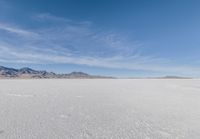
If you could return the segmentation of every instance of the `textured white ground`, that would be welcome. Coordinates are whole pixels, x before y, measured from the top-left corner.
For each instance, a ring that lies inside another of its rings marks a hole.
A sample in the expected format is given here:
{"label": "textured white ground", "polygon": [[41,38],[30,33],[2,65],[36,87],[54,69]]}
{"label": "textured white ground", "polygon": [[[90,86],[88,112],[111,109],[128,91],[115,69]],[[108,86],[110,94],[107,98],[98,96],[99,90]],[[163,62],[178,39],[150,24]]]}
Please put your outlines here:
{"label": "textured white ground", "polygon": [[0,80],[0,139],[200,139],[200,80],[168,80],[136,79],[132,80],[124,79],[105,79],[75,80]]}

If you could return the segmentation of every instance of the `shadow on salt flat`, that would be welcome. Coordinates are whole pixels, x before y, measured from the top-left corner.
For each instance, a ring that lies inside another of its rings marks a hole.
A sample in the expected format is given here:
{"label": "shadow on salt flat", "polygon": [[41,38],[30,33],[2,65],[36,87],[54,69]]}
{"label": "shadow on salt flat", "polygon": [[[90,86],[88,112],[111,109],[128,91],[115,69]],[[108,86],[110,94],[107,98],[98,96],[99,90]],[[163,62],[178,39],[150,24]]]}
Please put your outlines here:
{"label": "shadow on salt flat", "polygon": [[0,130],[0,134],[3,134],[4,132],[4,130]]}

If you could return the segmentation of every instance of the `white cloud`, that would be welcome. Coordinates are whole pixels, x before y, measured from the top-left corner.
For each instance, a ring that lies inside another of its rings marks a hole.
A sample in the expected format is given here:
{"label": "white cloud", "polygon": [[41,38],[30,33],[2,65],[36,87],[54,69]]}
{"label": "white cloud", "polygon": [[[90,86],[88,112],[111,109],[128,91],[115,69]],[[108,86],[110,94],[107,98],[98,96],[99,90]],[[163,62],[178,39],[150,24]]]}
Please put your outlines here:
{"label": "white cloud", "polygon": [[57,21],[62,22],[71,22],[71,20],[65,18],[54,16],[48,13],[41,13],[39,14],[34,14],[33,17],[34,19],[44,21],[49,20],[56,21],[59,22]]}
{"label": "white cloud", "polygon": [[34,20],[41,21],[45,22],[48,21],[55,23],[61,23],[61,24],[65,23],[69,24],[80,25],[89,26],[93,24],[92,22],[88,21],[74,21],[70,19],[65,18],[52,15],[53,14],[45,13],[41,13],[39,14],[34,14],[32,17]]}
{"label": "white cloud", "polygon": [[12,33],[22,36],[27,37],[35,37],[39,35],[37,33],[26,30],[11,26],[4,24],[0,24],[0,30],[2,30]]}
{"label": "white cloud", "polygon": [[[26,30],[19,27],[13,26],[6,24],[0,24],[0,29],[13,34],[12,38],[11,40],[9,34],[6,39],[6,33],[0,40],[0,63],[32,63],[36,64],[49,63],[70,64],[74,64],[91,66],[100,67],[121,69],[138,70],[144,70],[160,72],[167,72],[176,73],[184,71],[185,72],[195,72],[200,71],[198,67],[194,68],[185,66],[170,66],[171,61],[153,56],[139,54],[138,51],[142,45],[140,42],[130,40],[120,34],[107,31],[102,31],[99,29],[94,29],[91,23],[86,21],[77,22],[63,18],[58,17],[48,14],[41,14],[34,17],[43,21],[41,22],[47,22],[45,27],[38,27],[38,29],[32,30]],[[55,23],[52,25],[47,23],[53,22]]]}
{"label": "white cloud", "polygon": [[[21,63],[26,64],[24,63],[31,64],[46,64],[50,63],[63,64],[74,64],[91,66],[98,67],[111,68],[118,69],[139,70],[143,70],[157,72],[178,73],[189,73],[198,74],[200,68],[196,67],[178,66],[171,66],[161,65],[166,61],[162,59],[158,59],[150,57],[145,57],[137,55],[138,56],[129,57],[128,62],[125,57],[119,56],[111,57],[107,58],[99,57],[93,57],[79,56],[81,57],[73,56],[68,55],[70,56],[51,55],[43,53],[25,51],[22,53],[16,49],[11,48],[7,47],[2,47],[1,45],[0,50],[1,57],[0,58],[0,62],[5,63]],[[12,56],[12,58],[8,57]]]}

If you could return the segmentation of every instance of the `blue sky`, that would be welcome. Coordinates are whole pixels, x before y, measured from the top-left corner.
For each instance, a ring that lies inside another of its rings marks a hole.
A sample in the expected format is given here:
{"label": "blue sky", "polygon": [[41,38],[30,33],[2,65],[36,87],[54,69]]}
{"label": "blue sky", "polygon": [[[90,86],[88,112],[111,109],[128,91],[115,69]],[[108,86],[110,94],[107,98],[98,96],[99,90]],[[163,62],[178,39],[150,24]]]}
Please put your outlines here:
{"label": "blue sky", "polygon": [[35,69],[52,71],[60,73],[64,73],[74,71],[81,71],[93,74],[108,75],[121,77],[144,76],[161,76],[170,75],[185,76],[200,77],[200,6],[200,2],[196,0],[115,0],[24,0],[0,0],[0,65],[18,68],[28,66]]}

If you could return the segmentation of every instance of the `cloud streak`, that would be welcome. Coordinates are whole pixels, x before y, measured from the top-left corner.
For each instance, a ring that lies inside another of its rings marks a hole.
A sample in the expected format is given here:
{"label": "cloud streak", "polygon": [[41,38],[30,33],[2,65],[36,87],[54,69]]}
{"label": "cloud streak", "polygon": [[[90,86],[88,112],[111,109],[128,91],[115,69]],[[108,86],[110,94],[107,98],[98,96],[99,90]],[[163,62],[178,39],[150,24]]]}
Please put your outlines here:
{"label": "cloud streak", "polygon": [[37,21],[37,24],[45,24],[46,26],[40,26],[34,30],[30,29],[25,29],[7,24],[0,23],[0,36],[4,36],[0,40],[0,63],[11,63],[48,64],[73,64],[90,66],[97,67],[112,68],[117,69],[140,70],[160,72],[166,72],[177,73],[184,70],[184,72],[198,71],[200,68],[195,68],[180,66],[169,66],[170,61],[165,59],[159,58],[152,56],[139,54],[140,47],[143,47],[141,43],[128,39],[120,34],[102,30],[94,27],[92,23],[87,21],[82,21],[78,22],[63,18],[54,16],[50,14],[39,14],[33,16],[31,20]]}
{"label": "cloud streak", "polygon": [[14,33],[14,34],[26,37],[34,37],[38,36],[38,34],[34,32],[29,31],[15,27],[4,24],[0,24],[0,30],[2,30],[10,33]]}
{"label": "cloud streak", "polygon": [[[125,57],[118,56],[106,58],[100,57],[95,57],[77,56],[73,56],[51,55],[43,53],[33,52],[34,51],[28,52],[24,51],[24,53],[20,53],[20,51],[6,47],[5,48],[1,47],[0,48],[1,52],[0,54],[9,54],[8,57],[0,57],[0,62],[5,63],[20,63],[27,64],[25,63],[32,64],[62,64],[74,64],[91,66],[108,68],[117,69],[138,70],[140,70],[158,72],[179,73],[181,73],[180,72],[184,74],[192,72],[194,74],[198,74],[200,68],[196,67],[178,66],[169,66],[163,65],[162,67],[163,61],[163,59],[153,59],[155,58],[137,56],[129,57],[130,58],[128,59],[133,61],[131,63],[127,61],[128,60],[123,58]],[[11,56],[13,58],[8,58]]]}

